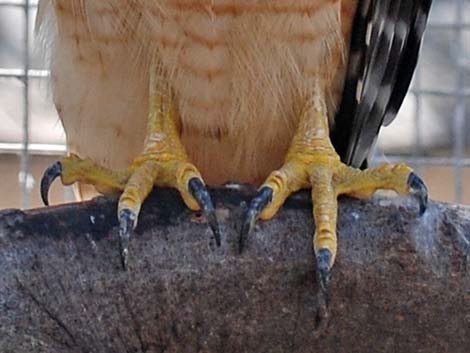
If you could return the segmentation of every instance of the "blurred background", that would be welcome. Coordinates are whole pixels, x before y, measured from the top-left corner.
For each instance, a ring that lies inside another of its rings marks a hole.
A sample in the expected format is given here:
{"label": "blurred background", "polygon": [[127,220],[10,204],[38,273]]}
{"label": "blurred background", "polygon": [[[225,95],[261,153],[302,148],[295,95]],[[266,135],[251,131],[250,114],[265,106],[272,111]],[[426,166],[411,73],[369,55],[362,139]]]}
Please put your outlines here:
{"label": "blurred background", "polygon": [[[433,199],[445,201],[470,204],[470,0],[434,0],[419,66],[414,78],[412,86],[398,117],[390,126],[382,129],[374,162],[405,162],[414,167],[427,183]],[[41,56],[36,47],[33,33],[37,4],[36,0],[0,0],[0,208],[29,208],[41,206],[39,194],[39,181],[45,168],[66,152],[65,135],[53,106],[47,81],[47,73],[42,65]],[[51,189],[51,203],[61,203],[73,200],[73,192],[57,183]]]}

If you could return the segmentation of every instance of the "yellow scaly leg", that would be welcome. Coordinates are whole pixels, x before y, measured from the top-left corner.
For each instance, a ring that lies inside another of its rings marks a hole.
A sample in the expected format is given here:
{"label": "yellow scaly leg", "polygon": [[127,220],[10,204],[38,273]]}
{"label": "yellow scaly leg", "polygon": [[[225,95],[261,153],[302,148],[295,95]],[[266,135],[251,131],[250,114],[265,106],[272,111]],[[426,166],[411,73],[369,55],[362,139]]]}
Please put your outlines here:
{"label": "yellow scaly leg", "polygon": [[75,155],[67,156],[47,169],[41,182],[41,194],[47,206],[47,196],[50,185],[55,178],[61,176],[62,184],[67,185],[77,182],[92,184],[101,192],[106,194],[123,191],[118,204],[118,216],[120,224],[120,238],[122,266],[127,269],[128,261],[128,244],[137,222],[138,215],[142,204],[154,186],[169,187],[176,188],[180,193],[186,205],[192,210],[196,211],[202,208],[214,233],[217,245],[220,245],[220,234],[213,204],[198,170],[189,160],[185,150],[179,138],[175,107],[170,89],[158,84],[153,74],[150,81],[150,99],[147,132],[143,152],[138,156],[127,170],[117,172],[101,167],[89,159],[81,159]]}
{"label": "yellow scaly leg", "polygon": [[336,227],[337,223],[337,196],[345,194],[360,198],[371,197],[377,189],[391,189],[400,194],[412,194],[419,199],[420,213],[424,212],[427,201],[427,190],[420,178],[416,176],[408,166],[401,164],[384,166],[363,171],[348,166],[342,163],[329,139],[329,127],[326,107],[322,95],[316,94],[313,100],[307,104],[300,118],[298,129],[286,157],[284,165],[278,170],[271,173],[248,208],[240,239],[240,251],[242,251],[244,241],[258,218],[265,220],[271,219],[292,193],[304,188],[312,187],[313,215],[316,227],[313,242],[317,263],[317,277],[319,288],[319,314],[321,319],[326,318],[329,293],[330,272],[335,260],[337,249]]}

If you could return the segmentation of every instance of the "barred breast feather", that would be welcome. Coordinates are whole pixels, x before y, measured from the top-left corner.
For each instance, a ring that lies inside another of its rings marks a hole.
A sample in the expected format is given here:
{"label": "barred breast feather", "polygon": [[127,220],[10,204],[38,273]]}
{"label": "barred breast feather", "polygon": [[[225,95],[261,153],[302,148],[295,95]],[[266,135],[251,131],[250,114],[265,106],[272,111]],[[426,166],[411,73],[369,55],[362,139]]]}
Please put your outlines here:
{"label": "barred breast feather", "polygon": [[208,183],[213,184],[229,181],[259,182],[281,164],[297,125],[299,114],[315,84],[322,84],[333,117],[340,98],[347,54],[346,46],[358,0],[41,0],[39,4],[38,29],[48,49],[54,100],[65,129],[70,150],[113,169],[126,168],[142,149],[145,133],[150,70],[156,70],[161,80],[169,85],[173,91],[180,118],[182,140],[190,157]]}

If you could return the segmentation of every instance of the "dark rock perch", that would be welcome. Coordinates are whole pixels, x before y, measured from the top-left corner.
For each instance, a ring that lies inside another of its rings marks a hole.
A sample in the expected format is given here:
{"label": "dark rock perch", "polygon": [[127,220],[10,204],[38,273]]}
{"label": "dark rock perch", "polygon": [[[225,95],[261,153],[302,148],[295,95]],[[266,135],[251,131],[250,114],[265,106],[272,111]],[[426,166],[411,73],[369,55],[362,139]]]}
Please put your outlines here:
{"label": "dark rock perch", "polygon": [[175,192],[165,190],[154,193],[144,207],[136,233],[130,247],[130,271],[123,272],[120,265],[116,221],[116,200],[103,198],[84,203],[28,211],[6,210],[0,213],[0,352],[66,352],[226,352],[270,353],[353,352],[470,352],[470,208],[432,203],[423,218],[417,218],[417,206],[409,200],[377,200],[366,202],[349,199],[341,199],[338,233],[340,246],[332,281],[331,319],[325,334],[318,338],[313,334],[316,316],[314,261],[311,242],[314,227],[311,216],[311,206],[301,195],[291,201],[273,221],[259,224],[249,238],[244,255],[238,255],[238,233],[248,193],[232,190],[213,190],[223,234],[222,247],[214,249],[213,238],[202,216],[187,211]]}

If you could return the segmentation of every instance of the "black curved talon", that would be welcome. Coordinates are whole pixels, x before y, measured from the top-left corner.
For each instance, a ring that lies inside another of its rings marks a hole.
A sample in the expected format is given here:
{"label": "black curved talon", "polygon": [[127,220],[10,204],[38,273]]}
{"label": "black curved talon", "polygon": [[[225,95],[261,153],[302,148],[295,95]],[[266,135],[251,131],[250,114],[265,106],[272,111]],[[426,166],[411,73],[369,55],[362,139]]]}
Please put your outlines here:
{"label": "black curved talon", "polygon": [[239,250],[240,254],[243,250],[244,244],[245,239],[251,231],[255,224],[259,216],[265,207],[272,201],[273,193],[273,189],[269,187],[265,186],[260,189],[255,197],[251,202],[249,207],[246,212],[244,222],[241,231],[239,241]]}
{"label": "black curved talon", "polygon": [[189,180],[188,185],[189,190],[199,205],[202,209],[206,217],[210,227],[214,235],[217,247],[221,245],[221,241],[220,230],[213,203],[211,198],[204,183],[198,178],[195,177]]}
{"label": "black curved talon", "polygon": [[428,191],[426,186],[422,179],[413,172],[409,175],[407,183],[410,188],[410,191],[413,197],[417,199],[419,204],[419,212],[420,216],[423,215],[427,208],[428,200]]}
{"label": "black curved talon", "polygon": [[317,265],[317,279],[319,287],[319,291],[322,295],[325,300],[325,303],[328,307],[330,298],[329,290],[329,286],[331,278],[331,269],[332,253],[327,249],[320,249],[316,255]]}
{"label": "black curved talon", "polygon": [[317,266],[316,271],[318,288],[317,299],[318,307],[315,330],[318,335],[322,334],[325,330],[327,326],[329,317],[329,313],[328,308],[330,300],[330,291],[331,269],[332,253],[327,249],[320,249],[316,255]]}
{"label": "black curved talon", "polygon": [[48,196],[49,190],[51,185],[55,179],[61,175],[63,170],[62,164],[59,160],[45,170],[41,180],[40,190],[41,196],[43,203],[47,206],[49,205]]}
{"label": "black curved talon", "polygon": [[137,215],[132,211],[128,209],[122,209],[119,213],[119,229],[120,249],[121,263],[124,270],[127,270],[128,266],[128,258],[129,260],[128,251],[129,243],[132,236],[133,231],[136,225]]}

